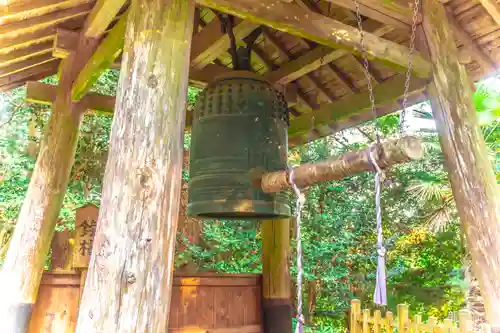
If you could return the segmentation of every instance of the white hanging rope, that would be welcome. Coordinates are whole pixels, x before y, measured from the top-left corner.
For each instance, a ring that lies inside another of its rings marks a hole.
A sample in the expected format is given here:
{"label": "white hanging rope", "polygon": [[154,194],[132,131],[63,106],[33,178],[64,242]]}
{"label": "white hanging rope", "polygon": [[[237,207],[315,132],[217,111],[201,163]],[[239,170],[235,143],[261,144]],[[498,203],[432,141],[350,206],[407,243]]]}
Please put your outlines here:
{"label": "white hanging rope", "polygon": [[301,214],[303,206],[306,200],[305,195],[298,187],[294,181],[294,168],[291,168],[289,179],[290,183],[297,198],[296,201],[296,232],[297,254],[297,259],[296,257],[297,265],[297,308],[296,321],[297,319],[296,333],[303,333],[304,331],[303,299],[302,294],[303,266],[302,268],[303,260],[303,255],[301,239]]}
{"label": "white hanging rope", "polygon": [[376,170],[375,183],[375,199],[376,207],[377,241],[377,264],[376,285],[373,299],[375,304],[380,305],[387,305],[386,276],[385,256],[386,250],[383,244],[382,216],[381,201],[381,187],[383,172],[378,165],[373,155],[373,151],[370,149],[369,160]]}

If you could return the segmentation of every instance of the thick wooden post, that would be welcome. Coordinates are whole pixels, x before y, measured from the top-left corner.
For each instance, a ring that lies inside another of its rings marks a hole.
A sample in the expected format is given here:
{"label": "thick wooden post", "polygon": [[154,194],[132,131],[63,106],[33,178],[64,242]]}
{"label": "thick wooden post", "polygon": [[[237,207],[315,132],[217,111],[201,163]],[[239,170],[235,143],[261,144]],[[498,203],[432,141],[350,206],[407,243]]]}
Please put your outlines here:
{"label": "thick wooden post", "polygon": [[472,103],[472,91],[464,68],[459,62],[452,31],[448,24],[445,11],[442,4],[436,0],[423,0],[423,27],[433,65],[434,79],[427,90],[431,101],[436,122],[457,208],[467,240],[467,246],[472,256],[472,265],[474,276],[478,279],[484,301],[489,322],[493,326],[500,327],[500,197],[492,166],[487,156],[487,149],[477,121],[474,107]]}
{"label": "thick wooden post", "polygon": [[[70,80],[72,71],[68,70],[62,77],[57,93],[57,97],[53,106],[30,182],[2,270],[0,280],[0,294],[3,295],[0,304],[0,320],[2,324],[2,331],[13,333],[24,333],[28,327],[33,305],[36,300],[45,262],[68,183],[76,149],[79,131],[84,109],[81,105],[72,103],[70,93],[71,89]],[[71,66],[72,59],[67,65]]]}
{"label": "thick wooden post", "polygon": [[79,314],[77,333],[118,332],[122,333],[143,332],[159,333],[167,332],[173,274],[173,263],[181,184],[181,174],[183,158],[183,140],[188,80],[189,59],[195,6],[194,0],[132,0],[125,37],[125,48],[110,142],[110,151],[104,181],[102,198],[91,260]]}
{"label": "thick wooden post", "polygon": [[280,220],[266,220],[262,222],[262,250],[263,272],[263,300],[264,322],[264,333],[290,333],[292,329],[291,290],[290,283],[289,262],[290,240],[290,219],[284,219]]}

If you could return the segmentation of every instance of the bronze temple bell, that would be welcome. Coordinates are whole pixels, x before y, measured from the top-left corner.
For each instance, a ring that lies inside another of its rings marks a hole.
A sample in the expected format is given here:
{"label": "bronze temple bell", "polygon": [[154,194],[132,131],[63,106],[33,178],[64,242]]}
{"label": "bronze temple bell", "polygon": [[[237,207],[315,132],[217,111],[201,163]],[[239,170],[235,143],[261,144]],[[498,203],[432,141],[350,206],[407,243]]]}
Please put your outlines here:
{"label": "bronze temple bell", "polygon": [[264,172],[287,169],[287,133],[289,122],[288,108],[283,95],[268,82],[249,72],[233,72],[228,75],[219,77],[206,88],[198,97],[193,115],[190,166],[189,196],[187,209],[188,215],[204,218],[237,219],[265,219],[289,217],[291,213],[287,192],[267,194],[260,189],[258,178]]}

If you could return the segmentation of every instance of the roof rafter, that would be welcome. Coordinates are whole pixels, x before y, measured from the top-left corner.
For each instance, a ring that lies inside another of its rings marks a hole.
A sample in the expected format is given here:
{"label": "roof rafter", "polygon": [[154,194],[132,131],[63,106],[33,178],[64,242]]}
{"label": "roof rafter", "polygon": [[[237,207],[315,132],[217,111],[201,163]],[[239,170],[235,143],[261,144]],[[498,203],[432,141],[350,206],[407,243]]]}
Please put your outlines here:
{"label": "roof rafter", "polygon": [[[344,56],[349,55],[349,52],[345,50],[337,50],[324,46],[319,46],[300,57],[285,64],[277,70],[267,74],[267,79],[274,82],[278,82],[282,84],[286,84],[319,68],[324,65],[332,62]],[[393,30],[391,27],[380,27],[380,23],[375,25],[371,24],[366,26],[367,31],[371,31],[375,36],[381,36]]]}
{"label": "roof rafter", "polygon": [[[351,117],[361,113],[370,107],[369,91],[363,91],[363,92],[352,94],[338,101],[324,105],[312,115],[305,115],[298,118],[290,125],[289,132],[289,136],[300,136],[307,135],[311,127],[311,124],[314,124],[316,128],[337,122],[340,118],[348,116]],[[405,75],[397,75],[374,87],[373,91],[375,99],[377,103],[383,105],[391,102],[399,98],[404,92]],[[418,79],[412,79],[410,86],[410,91],[412,92],[424,90],[426,85],[426,80]]]}
{"label": "roof rafter", "polygon": [[17,73],[27,69],[47,63],[55,60],[50,53],[46,53],[35,57],[24,60],[25,61],[18,62],[2,68],[0,68],[0,77],[3,77]]}
{"label": "roof rafter", "polygon": [[52,53],[52,43],[49,41],[43,43],[37,44],[25,49],[16,50],[12,52],[4,54],[0,54],[0,68],[2,68],[31,58],[45,54]]}
{"label": "roof rafter", "polygon": [[[201,31],[193,36],[191,55],[191,67],[198,69],[205,67],[228,50],[230,46],[230,40],[228,35],[222,31],[219,19],[215,18],[210,22]],[[238,19],[233,30],[236,39],[239,40],[244,38],[249,35],[252,31],[256,29],[259,25],[251,22]]]}
{"label": "roof rafter", "polygon": [[0,19],[3,24],[8,24],[12,22],[26,20],[34,17],[38,17],[44,15],[54,12],[72,8],[84,4],[93,2],[96,0],[44,0],[43,2],[39,1],[29,1],[7,2],[7,4],[2,6],[2,10],[0,13]]}
{"label": "roof rafter", "polygon": [[487,74],[496,69],[495,63],[489,55],[481,47],[477,42],[472,39],[469,35],[461,26],[456,19],[451,11],[447,10],[446,12],[449,23],[453,31],[455,36],[463,45],[475,60],[479,63],[483,70],[483,74]]}
{"label": "roof rafter", "polygon": [[27,79],[34,79],[35,76],[38,79],[54,74],[57,70],[57,68],[59,61],[58,59],[54,59],[51,61],[46,63],[39,66],[32,67],[22,71],[9,75],[0,78],[0,90],[3,91],[8,90],[10,86],[14,84],[21,83],[17,86],[23,85]]}
{"label": "roof rafter", "polygon": [[0,46],[4,39],[11,38],[16,38],[24,34],[33,32],[55,26],[63,22],[79,17],[87,15],[92,10],[92,3],[88,3],[75,7],[67,9],[47,14],[39,17],[35,17],[25,20],[3,25],[0,26]]}
{"label": "roof rafter", "polygon": [[500,25],[500,5],[494,0],[479,0],[479,1],[486,10],[497,24]]}
{"label": "roof rafter", "polygon": [[[399,29],[410,31],[413,12],[412,8],[409,7],[407,2],[403,3],[398,1],[392,1],[389,3],[383,1],[369,0],[358,0],[360,10],[360,14],[364,16],[385,24],[387,24]],[[325,0],[339,6],[354,11],[356,10],[355,3],[351,0]],[[417,24],[421,23],[421,16],[418,15],[417,20]]]}
{"label": "roof rafter", "polygon": [[[356,54],[360,54],[360,32],[355,28],[325,16],[303,8],[293,3],[276,2],[276,0],[262,0],[257,3],[252,0],[196,0],[199,4],[234,15],[253,22],[273,27],[275,29],[308,39],[317,43],[334,48],[341,48]],[[399,70],[406,68],[408,64],[408,48],[399,44],[385,40],[370,33],[364,33],[364,39],[368,57],[372,60],[380,62]],[[418,54],[414,54],[412,71],[414,75],[425,78],[429,77],[431,70],[431,64]]]}

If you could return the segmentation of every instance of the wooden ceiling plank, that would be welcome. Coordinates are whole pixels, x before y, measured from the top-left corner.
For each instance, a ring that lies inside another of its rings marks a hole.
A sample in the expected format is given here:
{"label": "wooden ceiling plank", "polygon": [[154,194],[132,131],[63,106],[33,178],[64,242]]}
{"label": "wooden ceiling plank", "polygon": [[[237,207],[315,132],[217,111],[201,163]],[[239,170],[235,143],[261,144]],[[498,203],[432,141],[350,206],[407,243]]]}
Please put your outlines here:
{"label": "wooden ceiling plank", "polygon": [[33,67],[39,66],[46,63],[52,62],[55,60],[50,53],[46,53],[39,56],[35,57],[4,67],[0,69],[0,78],[14,74],[20,72],[27,70]]}
{"label": "wooden ceiling plank", "polygon": [[[395,28],[404,30],[408,33],[410,31],[412,19],[413,11],[408,5],[408,1],[399,5],[397,1],[390,1],[390,2],[371,0],[358,0],[361,15],[372,19],[384,24],[390,25]],[[346,8],[354,12],[356,11],[355,3],[351,0],[325,0],[341,7]],[[421,15],[417,19],[417,24],[421,24]]]}
{"label": "wooden ceiling plank", "polygon": [[468,50],[473,58],[479,63],[483,70],[483,73],[486,74],[496,69],[495,63],[489,55],[482,48],[476,41],[472,39],[468,33],[463,29],[451,11],[447,9],[447,18],[456,38],[459,42],[463,44],[464,48]]}
{"label": "wooden ceiling plank", "polygon": [[[273,82],[277,82],[282,84],[286,84],[295,80],[323,66],[349,54],[349,52],[345,50],[332,50],[331,48],[323,46],[319,46],[306,54],[283,65],[278,69],[266,75],[267,79]],[[381,36],[393,30],[392,28],[380,27],[380,24],[367,24],[366,27],[367,31],[371,31],[375,36]]]}
{"label": "wooden ceiling plank", "polygon": [[[359,93],[350,95],[338,101],[324,105],[313,114],[314,118],[310,115],[301,116],[292,123],[289,129],[289,136],[300,136],[307,135],[313,122],[317,128],[318,127],[334,123],[347,115],[357,114],[370,107],[370,101],[367,90]],[[374,87],[374,97],[378,104],[387,104],[399,98],[404,92],[405,75],[398,75],[387,80],[383,83]],[[410,86],[410,91],[424,90],[426,85],[426,80],[418,79],[412,79]]]}
{"label": "wooden ceiling plank", "polygon": [[33,18],[17,22],[0,26],[0,43],[7,38],[16,38],[20,36],[50,27],[55,26],[66,21],[79,17],[87,15],[92,8],[92,3],[88,3],[77,7],[51,13],[38,17],[33,17]]}
{"label": "wooden ceiling plank", "polygon": [[[258,2],[251,0],[196,0],[202,5],[234,15],[253,22],[273,27],[275,29],[295,35],[329,47],[340,48],[356,54],[360,54],[360,33],[358,29],[314,12],[306,10],[293,3],[278,3],[274,0],[262,0]],[[408,47],[381,38],[369,33],[364,33],[364,43],[368,56],[371,60],[380,62],[396,70],[404,70],[408,64]],[[412,72],[416,77],[428,78],[431,73],[431,64],[418,53],[413,56]]]}
{"label": "wooden ceiling plank", "polygon": [[[193,37],[191,55],[191,67],[201,69],[211,63],[229,49],[230,45],[230,39],[228,35],[222,31],[221,25],[218,19],[214,18],[211,22],[206,25],[200,32]],[[238,19],[233,30],[236,40],[241,40],[247,36],[260,25],[247,21],[242,21]]]}
{"label": "wooden ceiling plank", "polygon": [[12,84],[16,82],[20,82],[28,78],[33,77],[38,77],[43,74],[44,76],[40,77],[40,79],[46,76],[54,74],[57,70],[58,63],[59,63],[58,59],[54,59],[53,61],[45,63],[41,65],[32,67],[26,70],[21,71],[11,75],[5,76],[0,78],[0,87],[6,86]]}
{"label": "wooden ceiling plank", "polygon": [[101,42],[87,63],[78,74],[72,86],[72,100],[80,100],[99,78],[103,72],[109,68],[122,52],[124,45],[124,36],[127,22],[128,10],[119,20],[118,22],[109,33]]}
{"label": "wooden ceiling plank", "polygon": [[[362,123],[373,119],[373,115],[370,109],[360,111],[350,114],[346,114],[342,117],[338,119],[335,123],[319,127],[321,130],[327,127],[328,133],[327,135],[337,133],[348,128],[354,127]],[[378,117],[381,117],[400,109],[400,104],[396,101],[390,103],[378,106],[376,110]],[[289,136],[289,146],[292,147],[311,141],[311,136],[309,133],[304,135]],[[410,94],[408,101],[409,105],[413,105],[426,99],[425,95],[420,91],[417,91]]]}
{"label": "wooden ceiling plank", "polygon": [[329,62],[328,67],[332,70],[330,71],[338,83],[340,83],[345,90],[346,90],[347,94],[358,93],[359,93],[360,90],[348,76],[348,75],[341,71],[335,64]]}
{"label": "wooden ceiling plank", "polygon": [[54,12],[72,8],[81,5],[89,3],[94,3],[95,0],[39,0],[35,1],[19,1],[9,2],[0,9],[0,21],[3,25],[18,21],[25,20],[45,15]]}
{"label": "wooden ceiling plank", "polygon": [[1,68],[38,56],[46,54],[50,54],[52,51],[52,42],[48,41],[48,42],[37,44],[29,48],[17,50],[10,53],[0,54],[0,68]]}
{"label": "wooden ceiling plank", "polygon": [[[280,41],[276,39],[268,29],[264,29],[263,32],[265,39],[270,42],[271,45],[277,49],[281,57],[287,60],[287,62],[294,58],[286,49]],[[337,98],[317,79],[311,72],[306,74],[310,81],[320,93],[323,97],[325,99],[331,102]],[[309,102],[309,99],[304,97],[301,101],[305,101],[312,109],[318,108],[317,107],[316,103]],[[305,47],[309,47],[308,43]],[[308,5],[304,3],[304,5]],[[300,92],[300,88],[298,91]]]}
{"label": "wooden ceiling plank", "polygon": [[101,36],[107,29],[109,25],[115,18],[118,13],[125,3],[126,0],[97,0],[96,4],[89,15],[85,23],[83,30],[83,36],[89,38],[97,38]]}
{"label": "wooden ceiling plank", "polygon": [[[43,29],[13,37],[6,37],[0,36],[0,53],[3,54],[9,53],[17,50],[30,47],[34,45],[54,40],[56,32],[56,26],[50,26]],[[56,25],[60,28],[71,29],[82,25],[84,21],[85,17],[81,16],[67,21],[61,24]]]}
{"label": "wooden ceiling plank", "polygon": [[[380,73],[374,67],[371,63],[372,62],[368,62],[368,74],[374,84],[379,84],[384,81]],[[353,56],[353,58],[358,69],[360,71],[365,74],[365,61],[364,59],[359,57]]]}
{"label": "wooden ceiling plank", "polygon": [[481,5],[483,6],[493,19],[496,23],[496,24],[500,26],[500,4],[497,3],[496,0],[478,0]]}

